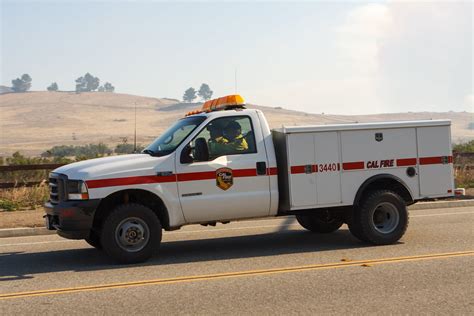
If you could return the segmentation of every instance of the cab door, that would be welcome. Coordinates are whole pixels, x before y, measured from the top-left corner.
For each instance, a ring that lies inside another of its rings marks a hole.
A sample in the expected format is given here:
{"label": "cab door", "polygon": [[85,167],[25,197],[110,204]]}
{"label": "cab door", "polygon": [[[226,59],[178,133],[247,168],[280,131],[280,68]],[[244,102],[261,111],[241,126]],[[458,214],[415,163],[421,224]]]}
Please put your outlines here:
{"label": "cab door", "polygon": [[[192,148],[197,142],[206,143],[211,151],[207,161],[198,161],[193,157],[193,161],[189,163],[180,162],[181,153],[177,152],[176,166],[178,183],[178,189],[181,205],[185,219],[190,223],[268,216],[270,208],[270,181],[267,169],[268,163],[261,130],[258,126],[259,122],[255,112],[248,115],[219,117],[209,122],[197,135],[190,144]],[[222,128],[232,122],[237,122],[241,127],[241,139],[245,139],[246,149],[242,151],[242,146],[235,146],[238,150],[224,151],[221,155],[211,143],[216,136],[211,135],[210,130],[211,126]]]}

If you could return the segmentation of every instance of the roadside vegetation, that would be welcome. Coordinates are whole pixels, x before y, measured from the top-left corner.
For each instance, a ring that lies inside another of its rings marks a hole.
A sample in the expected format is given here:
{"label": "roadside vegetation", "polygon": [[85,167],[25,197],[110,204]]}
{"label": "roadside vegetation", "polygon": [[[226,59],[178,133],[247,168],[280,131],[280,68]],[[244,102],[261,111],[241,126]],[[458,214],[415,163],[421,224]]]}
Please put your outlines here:
{"label": "roadside vegetation", "polygon": [[456,186],[468,189],[474,189],[474,176],[473,172],[474,162],[474,140],[465,143],[455,144],[453,147],[453,152],[472,154],[470,156],[464,157],[458,157],[454,162],[457,167],[455,170],[455,182]]}
{"label": "roadside vegetation", "polygon": [[49,191],[48,184],[45,179],[41,184],[34,187],[19,187],[8,189],[0,190],[0,208],[6,211],[25,210],[33,210],[41,206],[44,202],[48,200],[49,196]]}
{"label": "roadside vegetation", "polygon": [[[40,207],[49,197],[47,178],[50,171],[46,170],[28,170],[26,171],[16,171],[0,172],[0,183],[13,182],[18,184],[16,187],[8,189],[0,189],[0,210],[11,211],[27,209],[34,209]],[[55,146],[45,152],[39,157],[26,157],[16,151],[11,157],[0,158],[0,165],[21,165],[44,164],[65,164],[83,160],[113,155],[130,154],[134,152],[134,144],[128,144],[125,139],[123,143],[116,145],[113,149],[102,143],[96,144],[90,144],[82,146],[73,146],[65,145]],[[27,187],[21,186],[27,182],[41,182],[40,184],[32,187]],[[138,144],[135,152],[139,152],[145,148]]]}

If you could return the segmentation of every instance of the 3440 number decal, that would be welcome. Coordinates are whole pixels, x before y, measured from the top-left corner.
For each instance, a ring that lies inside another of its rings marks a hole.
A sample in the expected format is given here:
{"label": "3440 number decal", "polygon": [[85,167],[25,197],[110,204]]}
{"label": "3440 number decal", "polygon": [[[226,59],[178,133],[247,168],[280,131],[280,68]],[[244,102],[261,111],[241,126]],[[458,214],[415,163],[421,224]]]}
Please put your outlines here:
{"label": "3440 number decal", "polygon": [[338,164],[334,163],[328,163],[326,164],[318,164],[317,166],[318,172],[328,172],[337,171],[338,169]]}

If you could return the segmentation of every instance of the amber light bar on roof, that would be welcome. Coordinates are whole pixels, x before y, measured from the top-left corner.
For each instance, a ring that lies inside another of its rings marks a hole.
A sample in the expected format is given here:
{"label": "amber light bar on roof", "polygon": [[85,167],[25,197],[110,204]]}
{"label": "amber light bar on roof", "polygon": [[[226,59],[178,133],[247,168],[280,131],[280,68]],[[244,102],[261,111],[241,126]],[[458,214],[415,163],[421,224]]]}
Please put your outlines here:
{"label": "amber light bar on roof", "polygon": [[230,95],[210,100],[205,102],[200,110],[195,110],[187,113],[186,116],[207,112],[229,109],[229,108],[242,107],[246,104],[244,100],[240,95]]}

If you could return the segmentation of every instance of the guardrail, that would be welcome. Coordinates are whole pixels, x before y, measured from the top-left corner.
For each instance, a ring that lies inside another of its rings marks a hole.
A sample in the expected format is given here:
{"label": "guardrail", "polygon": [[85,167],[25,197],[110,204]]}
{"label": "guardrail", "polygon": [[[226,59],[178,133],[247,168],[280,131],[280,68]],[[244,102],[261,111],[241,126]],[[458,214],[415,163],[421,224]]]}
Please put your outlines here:
{"label": "guardrail", "polygon": [[[53,170],[66,164],[34,164],[32,165],[12,165],[0,166],[0,172],[26,171],[39,170]],[[0,189],[5,189],[17,187],[33,187],[39,185],[47,180],[45,179],[39,181],[26,181],[4,182],[0,182]]]}

